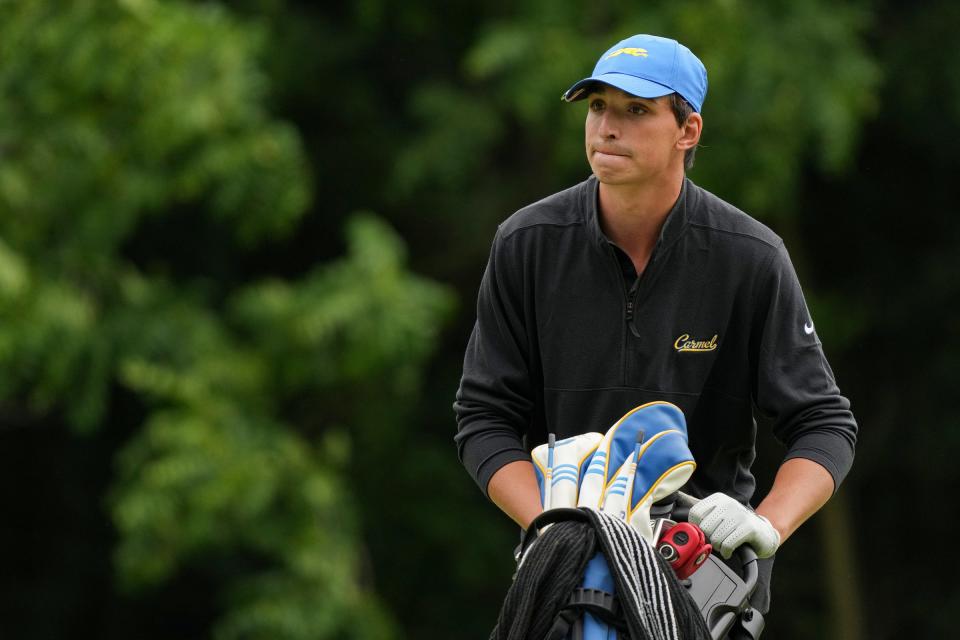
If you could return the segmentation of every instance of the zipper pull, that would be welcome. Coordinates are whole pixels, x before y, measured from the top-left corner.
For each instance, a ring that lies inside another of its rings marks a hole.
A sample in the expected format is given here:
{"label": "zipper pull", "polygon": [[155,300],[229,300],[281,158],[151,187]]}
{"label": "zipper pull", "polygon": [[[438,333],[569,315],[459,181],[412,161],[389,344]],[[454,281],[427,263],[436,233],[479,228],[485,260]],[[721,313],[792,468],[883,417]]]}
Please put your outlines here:
{"label": "zipper pull", "polygon": [[634,311],[634,302],[633,297],[627,300],[626,315],[626,323],[631,333],[635,337],[640,338],[641,336],[633,321]]}

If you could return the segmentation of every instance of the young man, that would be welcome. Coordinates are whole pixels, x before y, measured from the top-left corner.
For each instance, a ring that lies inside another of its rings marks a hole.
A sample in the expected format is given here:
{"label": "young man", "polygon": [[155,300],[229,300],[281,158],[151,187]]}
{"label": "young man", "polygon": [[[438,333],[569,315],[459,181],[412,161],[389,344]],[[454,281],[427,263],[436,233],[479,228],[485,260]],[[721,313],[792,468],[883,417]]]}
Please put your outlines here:
{"label": "young man", "polygon": [[[831,497],[852,464],[857,428],[848,403],[836,386],[782,240],[768,228],[685,178],[704,125],[700,111],[707,89],[706,68],[692,52],[674,40],[641,34],[620,42],[602,55],[591,76],[575,84],[563,96],[568,101],[586,100],[585,149],[593,175],[584,182],[518,211],[499,226],[478,295],[477,320],[466,351],[463,376],[454,407],[458,418],[457,446],[462,462],[487,495],[524,529],[542,509],[529,451],[553,432],[559,439],[589,431],[603,432],[631,408],[657,399],[676,403],[686,415],[691,450],[699,466],[685,490],[703,500],[690,515],[726,557],[745,541],[766,558]],[[771,489],[754,512],[748,507],[756,485],[750,469],[755,457],[754,408],[773,419],[773,432],[788,448]],[[766,612],[770,562],[754,605]]]}

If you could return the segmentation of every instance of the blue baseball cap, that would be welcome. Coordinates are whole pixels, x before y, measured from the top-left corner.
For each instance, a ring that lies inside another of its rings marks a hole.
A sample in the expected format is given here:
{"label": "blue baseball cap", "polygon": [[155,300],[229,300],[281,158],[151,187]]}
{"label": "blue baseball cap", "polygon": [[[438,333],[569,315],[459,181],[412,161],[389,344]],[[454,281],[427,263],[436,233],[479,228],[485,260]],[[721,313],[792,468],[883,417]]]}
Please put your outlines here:
{"label": "blue baseball cap", "polygon": [[570,102],[585,98],[590,84],[599,82],[612,86],[632,95],[651,99],[676,92],[691,105],[695,112],[700,112],[707,90],[707,74],[703,63],[686,47],[675,40],[651,35],[639,34],[618,42],[601,56],[595,67],[591,76],[576,83],[562,95],[563,99]]}

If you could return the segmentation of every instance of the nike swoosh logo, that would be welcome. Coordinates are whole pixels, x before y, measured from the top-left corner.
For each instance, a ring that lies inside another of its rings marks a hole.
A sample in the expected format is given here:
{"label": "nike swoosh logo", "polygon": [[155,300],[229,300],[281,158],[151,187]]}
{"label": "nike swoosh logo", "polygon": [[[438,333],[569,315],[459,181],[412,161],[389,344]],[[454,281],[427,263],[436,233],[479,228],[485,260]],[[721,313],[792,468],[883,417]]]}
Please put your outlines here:
{"label": "nike swoosh logo", "polygon": [[803,328],[805,332],[808,336],[814,332],[814,326],[812,323],[808,324],[805,323]]}

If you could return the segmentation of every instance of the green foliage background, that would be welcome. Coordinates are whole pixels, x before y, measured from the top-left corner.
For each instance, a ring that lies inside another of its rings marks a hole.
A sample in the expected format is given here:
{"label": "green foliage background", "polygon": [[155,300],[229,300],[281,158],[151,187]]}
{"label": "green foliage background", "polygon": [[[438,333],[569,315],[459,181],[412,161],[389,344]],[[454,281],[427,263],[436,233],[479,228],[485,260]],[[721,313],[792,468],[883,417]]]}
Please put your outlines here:
{"label": "green foliage background", "polygon": [[[360,1],[333,5],[294,1],[8,0],[0,4],[0,458],[3,470],[0,540],[9,560],[0,575],[0,634],[18,638],[486,638],[509,582],[516,529],[479,494],[455,459],[451,406],[485,257],[497,223],[518,207],[585,178],[581,107],[558,99],[610,43],[639,31],[674,35],[702,56],[710,75],[703,142],[692,179],[771,225],[788,242],[833,367],[863,427],[857,464],[830,508],[801,530],[778,557],[769,637],[946,637],[956,596],[941,565],[907,544],[902,517],[957,527],[940,489],[955,485],[960,423],[953,382],[960,363],[960,280],[954,277],[960,230],[952,188],[951,141],[960,135],[960,76],[944,72],[960,54],[947,46],[960,23],[960,10],[946,0],[911,8],[885,0],[699,1],[625,3],[528,0],[522,3]],[[757,469],[764,489],[783,451],[766,436]]]}

